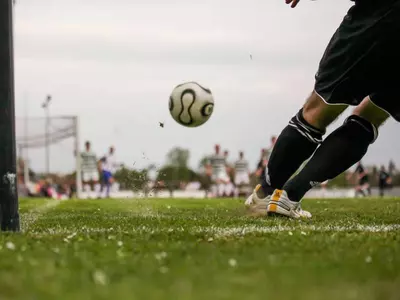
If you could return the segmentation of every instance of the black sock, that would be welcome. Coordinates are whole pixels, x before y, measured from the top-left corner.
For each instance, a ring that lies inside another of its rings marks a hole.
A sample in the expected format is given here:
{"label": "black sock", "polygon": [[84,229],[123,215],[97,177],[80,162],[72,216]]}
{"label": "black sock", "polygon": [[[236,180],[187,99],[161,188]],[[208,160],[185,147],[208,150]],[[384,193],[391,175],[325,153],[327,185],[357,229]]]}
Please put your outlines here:
{"label": "black sock", "polygon": [[377,136],[377,130],[370,122],[358,116],[353,115],[346,119],[345,123],[329,135],[317,150],[313,156],[300,173],[285,184],[283,188],[288,194],[291,201],[300,201],[303,196],[314,186],[328,179],[332,179],[348,169],[362,158],[365,154],[370,144],[374,142]]}
{"label": "black sock", "polygon": [[262,184],[264,195],[271,195],[275,189],[282,189],[283,186],[292,175],[296,172],[303,162],[311,156],[317,147],[322,141],[322,137],[325,132],[314,127],[307,123],[302,114],[302,110],[300,110],[297,115],[291,119],[288,126],[283,130],[278,138],[274,147],[267,166],[265,174],[262,177]]}

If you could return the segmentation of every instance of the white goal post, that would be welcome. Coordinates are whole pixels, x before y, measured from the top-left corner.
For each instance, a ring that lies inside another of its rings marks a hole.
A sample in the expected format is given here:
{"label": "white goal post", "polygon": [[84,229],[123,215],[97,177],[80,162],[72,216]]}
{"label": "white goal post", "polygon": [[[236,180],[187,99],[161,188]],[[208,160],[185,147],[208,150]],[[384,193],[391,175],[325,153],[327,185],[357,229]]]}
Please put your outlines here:
{"label": "white goal post", "polygon": [[[33,149],[42,148],[49,149],[50,146],[67,139],[73,139],[73,151],[71,151],[71,156],[75,155],[74,159],[75,163],[74,169],[76,173],[76,194],[77,198],[81,198],[82,186],[81,173],[79,123],[79,118],[76,116],[53,116],[49,117],[16,117],[16,143],[20,158],[24,161],[24,168],[23,172],[24,176],[24,182],[29,181],[29,160],[24,155],[28,149]],[[49,160],[48,153],[46,150],[46,161]]]}

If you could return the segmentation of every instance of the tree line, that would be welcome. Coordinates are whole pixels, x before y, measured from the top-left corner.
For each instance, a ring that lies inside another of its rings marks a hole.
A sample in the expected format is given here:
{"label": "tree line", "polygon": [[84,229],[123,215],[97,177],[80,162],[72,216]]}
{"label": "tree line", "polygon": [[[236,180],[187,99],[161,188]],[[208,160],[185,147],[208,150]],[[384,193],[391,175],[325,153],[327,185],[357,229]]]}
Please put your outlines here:
{"label": "tree line", "polygon": [[[172,196],[174,190],[182,189],[190,182],[199,182],[202,190],[209,190],[211,186],[210,179],[205,175],[204,168],[209,157],[204,156],[199,162],[197,171],[189,167],[190,150],[179,147],[174,147],[166,154],[166,163],[161,168],[157,169],[154,165],[150,165],[146,168],[140,169],[129,168],[124,166],[115,174],[115,178],[120,185],[121,189],[127,189],[136,192],[140,191],[147,194],[152,190],[155,194],[159,190],[163,189],[169,190]],[[334,179],[329,181],[328,186],[332,188],[349,188],[353,187],[355,182],[348,179],[350,171],[341,174]],[[378,177],[379,171],[377,167],[373,167],[370,176],[370,182],[372,187],[378,186]],[[150,179],[149,174],[152,171],[156,171],[156,177],[152,189],[149,188]],[[393,175],[393,186],[400,186],[400,174]],[[253,173],[251,176],[251,185],[254,186],[258,183],[256,177]]]}

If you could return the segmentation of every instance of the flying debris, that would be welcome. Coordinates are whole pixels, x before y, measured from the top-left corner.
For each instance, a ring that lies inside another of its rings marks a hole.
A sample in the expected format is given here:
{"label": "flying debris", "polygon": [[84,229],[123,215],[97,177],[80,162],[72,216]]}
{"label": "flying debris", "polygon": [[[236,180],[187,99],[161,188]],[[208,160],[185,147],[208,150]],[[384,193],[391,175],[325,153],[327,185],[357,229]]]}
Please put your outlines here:
{"label": "flying debris", "polygon": [[252,54],[250,54],[250,58],[252,61],[253,58]]}
{"label": "flying debris", "polygon": [[159,126],[162,128],[164,128],[164,123],[160,122],[159,121]]}

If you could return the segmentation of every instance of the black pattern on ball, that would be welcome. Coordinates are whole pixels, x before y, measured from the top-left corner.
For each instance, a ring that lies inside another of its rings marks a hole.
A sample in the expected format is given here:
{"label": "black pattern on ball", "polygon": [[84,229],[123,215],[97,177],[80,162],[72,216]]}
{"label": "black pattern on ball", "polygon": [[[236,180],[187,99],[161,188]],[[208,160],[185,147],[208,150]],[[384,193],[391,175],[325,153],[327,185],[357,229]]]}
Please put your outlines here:
{"label": "black pattern on ball", "polygon": [[201,110],[201,115],[205,117],[208,117],[212,114],[214,105],[213,103],[208,103],[204,105]]}
{"label": "black pattern on ball", "polygon": [[169,109],[171,112],[174,108],[174,105],[172,96],[170,96],[169,101]]}
{"label": "black pattern on ball", "polygon": [[202,90],[211,95],[212,95],[212,94],[211,90],[202,86],[198,83],[193,81],[189,82],[187,82],[180,84],[175,87],[175,89],[187,84],[190,84],[191,83],[196,85],[202,89]]}
{"label": "black pattern on ball", "polygon": [[192,82],[201,88],[202,90],[211,95],[212,95],[212,94],[211,90],[202,86],[196,82]]}
{"label": "black pattern on ball", "polygon": [[[190,89],[185,89],[182,93],[180,98],[181,106],[181,110],[178,116],[178,119],[181,124],[187,126],[193,124],[194,122],[193,118],[191,114],[191,108],[193,105],[196,99],[196,94],[194,90]],[[192,101],[187,109],[190,120],[187,122],[183,121],[181,117],[184,112],[184,106],[183,99],[186,94],[191,94],[192,96]]]}

